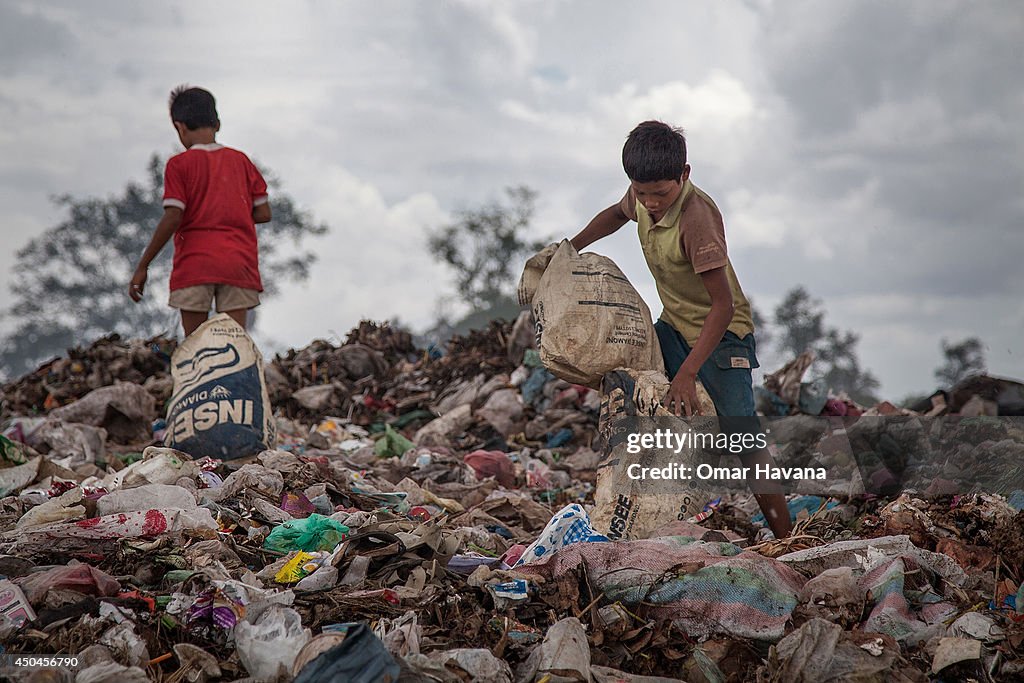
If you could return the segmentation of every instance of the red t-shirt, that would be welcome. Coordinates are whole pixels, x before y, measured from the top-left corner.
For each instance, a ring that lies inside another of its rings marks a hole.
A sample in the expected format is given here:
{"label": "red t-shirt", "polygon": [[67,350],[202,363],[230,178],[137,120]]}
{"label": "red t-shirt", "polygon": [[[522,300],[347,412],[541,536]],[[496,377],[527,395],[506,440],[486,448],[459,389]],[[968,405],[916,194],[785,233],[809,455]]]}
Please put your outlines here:
{"label": "red t-shirt", "polygon": [[253,207],[268,202],[266,181],[245,153],[215,143],[197,145],[167,160],[163,207],[173,206],[183,209],[182,223],[174,238],[173,268],[170,279],[170,289],[175,290],[196,285],[223,284],[262,291],[258,262],[258,248],[255,224],[252,217]]}

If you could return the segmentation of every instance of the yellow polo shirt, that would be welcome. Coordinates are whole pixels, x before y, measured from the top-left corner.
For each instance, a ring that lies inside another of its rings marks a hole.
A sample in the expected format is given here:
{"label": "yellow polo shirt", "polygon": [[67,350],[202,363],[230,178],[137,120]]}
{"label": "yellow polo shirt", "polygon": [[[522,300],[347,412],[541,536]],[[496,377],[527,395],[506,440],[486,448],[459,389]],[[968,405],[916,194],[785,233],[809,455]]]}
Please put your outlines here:
{"label": "yellow polo shirt", "polygon": [[687,179],[679,197],[658,223],[653,223],[651,216],[629,188],[619,205],[623,213],[638,224],[638,234],[645,258],[656,283],[658,293],[664,307],[660,317],[675,328],[691,346],[695,344],[711,306],[711,299],[699,274],[724,265],[732,293],[734,308],[733,317],[727,329],[741,338],[754,331],[751,309],[728,258],[722,216],[712,199]]}

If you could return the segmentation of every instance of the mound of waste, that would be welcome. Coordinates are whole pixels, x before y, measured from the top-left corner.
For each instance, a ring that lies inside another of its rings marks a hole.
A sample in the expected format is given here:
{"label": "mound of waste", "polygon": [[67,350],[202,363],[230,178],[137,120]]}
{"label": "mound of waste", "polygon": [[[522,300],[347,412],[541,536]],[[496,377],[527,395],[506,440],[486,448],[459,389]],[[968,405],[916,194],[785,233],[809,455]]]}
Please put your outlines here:
{"label": "mound of waste", "polygon": [[[828,485],[799,484],[787,496],[796,529],[787,539],[772,538],[753,496],[741,486],[716,492],[698,514],[681,516],[647,537],[611,540],[595,509],[599,475],[611,450],[602,414],[614,409],[611,393],[558,379],[542,363],[530,312],[513,323],[496,322],[438,348],[418,349],[407,332],[364,320],[339,346],[322,340],[262,362],[274,438],[269,448],[243,457],[201,457],[165,446],[177,343],[165,338],[126,341],[110,335],[2,386],[0,475],[0,679],[16,681],[593,681],[823,681],[1017,680],[1024,676],[1024,425],[1013,416],[1021,385],[998,378],[976,378],[908,411],[886,403],[865,407],[804,380],[801,358],[771,376],[759,396],[763,413],[779,418],[778,463],[829,469]],[[243,420],[246,411],[229,404],[217,417]]]}

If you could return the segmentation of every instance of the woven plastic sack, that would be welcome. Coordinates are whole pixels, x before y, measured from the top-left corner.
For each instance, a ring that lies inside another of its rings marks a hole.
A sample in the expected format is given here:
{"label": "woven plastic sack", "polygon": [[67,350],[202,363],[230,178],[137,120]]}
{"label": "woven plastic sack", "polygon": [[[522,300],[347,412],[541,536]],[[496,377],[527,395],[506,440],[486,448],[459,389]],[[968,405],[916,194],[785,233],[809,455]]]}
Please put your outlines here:
{"label": "woven plastic sack", "polygon": [[275,448],[276,442],[276,426],[264,376],[262,355],[244,329],[227,314],[219,314],[200,325],[173,353],[171,371],[175,388],[168,403],[167,428],[165,445],[187,453],[195,458],[210,457],[221,459],[241,458]]}
{"label": "woven plastic sack", "polygon": [[520,303],[531,305],[536,322],[537,344],[544,367],[562,380],[598,389],[605,373],[620,367],[664,371],[664,364],[649,308],[616,264],[607,257],[593,253],[579,254],[568,240],[563,240],[554,251],[549,247],[528,261],[519,285]]}

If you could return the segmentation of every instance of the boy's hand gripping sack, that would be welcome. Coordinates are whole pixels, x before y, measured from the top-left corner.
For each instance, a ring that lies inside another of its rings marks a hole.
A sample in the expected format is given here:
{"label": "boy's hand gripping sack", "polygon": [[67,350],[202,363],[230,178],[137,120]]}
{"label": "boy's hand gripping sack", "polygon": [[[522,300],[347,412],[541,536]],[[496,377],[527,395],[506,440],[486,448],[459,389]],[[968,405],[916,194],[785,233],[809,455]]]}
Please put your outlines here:
{"label": "boy's hand gripping sack", "polygon": [[567,239],[558,244],[549,246],[528,261],[519,285],[520,304],[531,305],[536,320],[537,344],[543,365],[556,376],[569,382],[599,388],[604,374],[618,368],[664,371],[662,356],[649,309],[639,294],[611,259],[594,253],[579,254]]}
{"label": "boy's hand gripping sack", "polygon": [[276,427],[265,381],[261,354],[244,329],[227,314],[220,314],[201,324],[174,352],[172,359],[173,394],[168,404],[166,445],[187,453],[195,458],[210,457],[221,459],[241,458],[274,448],[276,444]]}
{"label": "boy's hand gripping sack", "polygon": [[[644,539],[663,534],[672,535],[672,523],[693,521],[711,500],[713,491],[707,482],[694,475],[697,465],[708,460],[710,454],[692,441],[683,447],[639,448],[635,440],[639,435],[670,427],[677,433],[713,433],[719,431],[714,404],[700,382],[696,383],[701,415],[685,419],[676,417],[661,404],[670,384],[661,372],[620,369],[609,373],[604,377],[598,432],[602,446],[601,459],[598,465],[594,509],[590,516],[595,530],[613,540]],[[672,473],[671,468],[681,466],[688,467],[689,476],[676,479],[647,479],[630,477],[630,466],[635,467],[634,477],[646,468]]]}

